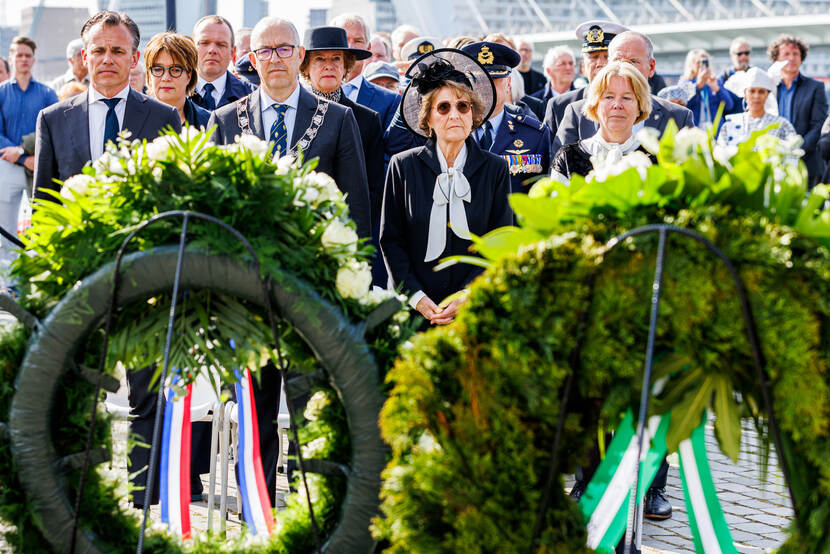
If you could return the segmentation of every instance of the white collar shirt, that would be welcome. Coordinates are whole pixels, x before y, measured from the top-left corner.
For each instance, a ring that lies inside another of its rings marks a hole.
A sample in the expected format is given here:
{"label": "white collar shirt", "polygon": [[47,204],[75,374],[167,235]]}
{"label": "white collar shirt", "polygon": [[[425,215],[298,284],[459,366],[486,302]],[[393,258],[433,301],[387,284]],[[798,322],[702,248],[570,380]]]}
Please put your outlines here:
{"label": "white collar shirt", "polygon": [[[218,107],[221,99],[224,94],[227,82],[227,71],[215,80],[210,82],[214,87],[214,89],[211,93],[214,99],[214,103]],[[205,85],[209,82],[200,77],[197,78],[196,90],[203,98],[205,93],[204,89]]]}
{"label": "white collar shirt", "polygon": [[360,74],[348,82],[344,86],[344,90],[347,91],[346,96],[353,102],[357,103],[357,99],[363,82],[363,78],[362,74]]}
{"label": "white collar shirt", "polygon": [[[106,116],[109,108],[103,100],[107,97],[101,94],[93,86],[88,89],[89,137],[90,151],[92,160],[96,160],[104,153],[104,147],[103,143],[105,134]],[[124,121],[127,99],[130,88],[128,83],[123,89],[112,97],[121,99],[115,107],[115,113],[118,120],[119,129],[124,129]]]}
{"label": "white collar shirt", "polygon": [[294,90],[284,102],[278,102],[272,99],[265,91],[263,87],[259,87],[261,113],[263,126],[264,139],[269,141],[271,128],[276,121],[277,117],[277,113],[272,107],[273,105],[282,104],[289,106],[284,115],[284,120],[287,132],[286,142],[289,149],[293,145],[292,141],[300,91],[299,80]]}

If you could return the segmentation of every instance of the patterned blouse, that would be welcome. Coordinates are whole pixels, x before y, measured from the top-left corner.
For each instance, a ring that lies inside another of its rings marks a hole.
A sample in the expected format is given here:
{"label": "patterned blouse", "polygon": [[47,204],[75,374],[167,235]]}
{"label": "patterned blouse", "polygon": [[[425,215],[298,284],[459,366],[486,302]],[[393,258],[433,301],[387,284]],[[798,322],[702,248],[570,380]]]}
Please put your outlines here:
{"label": "patterned blouse", "polygon": [[779,127],[771,129],[767,132],[772,135],[781,139],[785,139],[796,133],[791,123],[783,117],[767,113],[758,118],[751,117],[748,112],[727,115],[718,135],[717,143],[722,146],[735,146],[747,140],[752,133],[764,129],[773,123],[780,123]]}

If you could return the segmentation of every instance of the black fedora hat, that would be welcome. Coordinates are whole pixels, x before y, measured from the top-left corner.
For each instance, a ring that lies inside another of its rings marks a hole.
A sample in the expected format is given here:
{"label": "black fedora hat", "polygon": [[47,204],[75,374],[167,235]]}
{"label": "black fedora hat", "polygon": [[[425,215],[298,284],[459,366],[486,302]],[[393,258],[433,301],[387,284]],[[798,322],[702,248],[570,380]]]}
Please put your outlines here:
{"label": "black fedora hat", "polygon": [[355,56],[357,60],[361,60],[371,57],[371,52],[367,50],[351,48],[349,46],[346,31],[338,27],[325,26],[308,29],[306,32],[303,43],[307,52],[313,51],[330,50],[338,50],[351,53]]}

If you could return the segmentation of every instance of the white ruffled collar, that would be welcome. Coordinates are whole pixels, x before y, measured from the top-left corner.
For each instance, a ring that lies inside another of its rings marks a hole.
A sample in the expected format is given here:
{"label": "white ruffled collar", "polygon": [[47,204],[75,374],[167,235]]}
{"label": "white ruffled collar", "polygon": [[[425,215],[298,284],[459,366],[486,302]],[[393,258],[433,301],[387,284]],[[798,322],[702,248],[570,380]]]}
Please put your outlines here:
{"label": "white ruffled collar", "polygon": [[640,144],[634,133],[622,144],[609,142],[602,138],[598,130],[595,135],[587,139],[581,140],[580,145],[586,152],[592,156],[597,156],[606,157],[610,152],[619,151],[620,157],[628,154],[639,148]]}

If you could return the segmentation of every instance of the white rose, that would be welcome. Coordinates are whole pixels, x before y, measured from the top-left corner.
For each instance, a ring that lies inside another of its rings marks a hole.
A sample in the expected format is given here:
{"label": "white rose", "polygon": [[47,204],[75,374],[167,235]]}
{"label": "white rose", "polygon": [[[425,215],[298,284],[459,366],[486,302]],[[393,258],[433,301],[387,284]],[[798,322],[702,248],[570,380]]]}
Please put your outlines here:
{"label": "white rose", "polygon": [[187,125],[181,128],[180,136],[183,140],[189,142],[203,134],[199,128]]}
{"label": "white rose", "polygon": [[708,136],[705,130],[695,127],[681,129],[675,136],[674,155],[677,163],[682,163],[692,157],[697,155],[698,147],[708,149]]}
{"label": "white rose", "polygon": [[258,138],[257,136],[249,134],[243,134],[238,137],[236,142],[243,148],[258,156],[263,157],[269,152],[269,143]]}
{"label": "white rose", "polygon": [[93,163],[93,167],[99,172],[107,172],[120,175],[124,173],[124,168],[122,167],[120,159],[116,156],[109,152],[105,152]]}
{"label": "white rose", "polygon": [[294,205],[300,207],[304,206],[306,203],[314,205],[318,199],[320,194],[318,190],[312,187],[299,188],[295,194]]}
{"label": "white rose", "polygon": [[377,287],[373,287],[364,297],[360,299],[361,304],[373,306],[376,306],[391,298],[399,296],[393,291]]}
{"label": "white rose", "polygon": [[329,201],[333,202],[342,200],[343,196],[336,183],[330,176],[324,173],[313,172],[308,175],[308,177],[316,188],[320,191],[320,202]]}
{"label": "white rose", "polygon": [[154,179],[156,183],[161,183],[162,178],[163,174],[163,171],[161,167],[154,167],[152,170],[152,174]]}
{"label": "white rose", "polygon": [[636,137],[645,150],[656,156],[659,152],[659,134],[656,129],[648,127],[644,127],[637,133]]}
{"label": "white rose", "polygon": [[168,159],[170,151],[171,140],[170,136],[165,135],[157,138],[146,145],[146,151],[148,159],[152,161],[163,161]]}
{"label": "white rose", "polygon": [[282,156],[275,155],[275,162],[277,166],[276,173],[280,175],[287,174],[295,162],[296,158],[290,155]]}
{"label": "white rose", "polygon": [[82,174],[78,174],[67,179],[64,183],[61,189],[61,196],[71,200],[77,196],[83,196],[88,193],[90,185],[92,185],[95,181],[92,177]]}
{"label": "white rose", "polygon": [[371,284],[372,279],[370,267],[366,262],[351,261],[339,269],[336,278],[336,287],[339,294],[345,298],[350,298],[359,299],[366,294]]}
{"label": "white rose", "polygon": [[589,181],[594,180],[599,182],[603,182],[609,178],[621,174],[631,168],[636,168],[642,180],[647,179],[647,169],[652,165],[651,161],[645,153],[638,151],[634,151],[622,157],[619,161],[611,163],[605,163],[601,160],[597,160],[594,170],[585,179]]}
{"label": "white rose", "polygon": [[337,219],[333,219],[328,225],[322,235],[321,239],[323,246],[329,249],[343,246],[347,246],[350,252],[356,251],[358,236],[355,231]]}
{"label": "white rose", "polygon": [[737,154],[739,148],[735,145],[716,145],[713,151],[713,158],[722,165],[731,167],[731,163],[730,161],[733,156]]}

